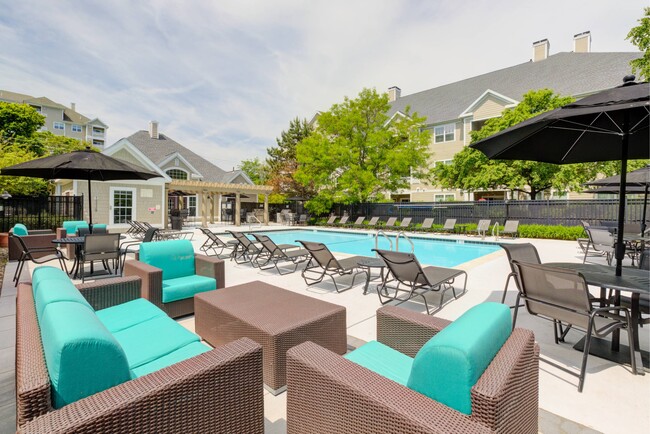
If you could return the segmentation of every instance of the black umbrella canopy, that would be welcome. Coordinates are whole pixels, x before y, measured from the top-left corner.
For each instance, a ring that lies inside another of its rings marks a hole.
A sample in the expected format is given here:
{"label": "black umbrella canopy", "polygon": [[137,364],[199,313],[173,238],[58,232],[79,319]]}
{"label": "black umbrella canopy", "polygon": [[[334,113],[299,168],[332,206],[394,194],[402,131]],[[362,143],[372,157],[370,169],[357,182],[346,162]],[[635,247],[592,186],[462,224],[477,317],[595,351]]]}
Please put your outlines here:
{"label": "black umbrella canopy", "polygon": [[92,225],[91,181],[124,180],[145,180],[162,176],[157,173],[149,171],[143,168],[92,150],[88,148],[84,150],[74,151],[69,153],[40,158],[0,169],[0,175],[33,177],[49,179],[80,179],[88,181],[89,201],[89,218]]}
{"label": "black umbrella canopy", "polygon": [[[634,83],[634,76],[627,76],[621,86],[594,94],[560,108],[538,115],[471,145],[473,149],[478,149],[491,159],[512,160],[527,160],[560,164],[621,160],[620,198],[624,198],[625,191],[627,159],[650,159],[650,83]],[[625,211],[625,201],[619,199],[619,221],[616,257],[616,275],[621,275],[622,261],[624,256],[623,231]]]}
{"label": "black umbrella canopy", "polygon": [[[626,175],[626,191],[630,193],[629,187],[642,187],[650,185],[650,164],[644,167],[628,173]],[[587,186],[608,187],[619,187],[621,183],[621,175],[615,175],[610,177],[600,179],[586,183]],[[650,147],[650,142],[646,145]]]}

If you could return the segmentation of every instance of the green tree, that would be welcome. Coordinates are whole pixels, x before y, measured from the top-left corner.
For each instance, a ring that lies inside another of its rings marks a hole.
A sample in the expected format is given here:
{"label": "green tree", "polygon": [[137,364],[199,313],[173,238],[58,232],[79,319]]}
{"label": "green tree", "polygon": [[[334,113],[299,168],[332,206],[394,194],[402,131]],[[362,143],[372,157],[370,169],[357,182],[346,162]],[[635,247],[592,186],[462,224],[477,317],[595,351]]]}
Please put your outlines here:
{"label": "green tree", "polygon": [[[525,193],[532,199],[540,192],[550,188],[565,189],[580,189],[582,183],[594,178],[598,172],[600,165],[596,163],[561,165],[528,161],[489,160],[482,152],[466,147],[455,155],[451,165],[438,164],[434,169],[434,178],[444,188],[457,188],[469,191],[484,189],[506,188]],[[501,117],[489,119],[480,130],[471,132],[471,144],[543,112],[557,108],[572,102],[573,98],[559,96],[547,88],[528,92],[516,107],[504,111]]]}
{"label": "green tree", "polygon": [[17,146],[25,149],[33,153],[38,157],[63,154],[77,150],[82,150],[90,147],[99,153],[99,150],[88,143],[69,137],[56,135],[48,131],[38,131],[29,137],[17,137],[14,142]]}
{"label": "green tree", "polygon": [[268,167],[266,163],[262,161],[257,157],[252,159],[242,160],[238,167],[241,170],[246,173],[249,178],[257,185],[264,185],[266,182],[268,174]]}
{"label": "green tree", "polygon": [[[48,195],[50,190],[50,181],[38,178],[4,176],[0,176],[0,191],[6,191],[14,196],[39,196]],[[32,160],[39,156],[24,148],[9,143],[1,138],[2,144],[0,147],[0,168],[9,166]]]}
{"label": "green tree", "polygon": [[632,42],[642,53],[642,57],[631,61],[630,63],[635,74],[638,72],[641,80],[650,80],[650,7],[644,7],[644,16],[638,20],[639,25],[631,29],[626,38]]}
{"label": "green tree", "polygon": [[397,116],[390,123],[387,113],[390,108],[387,95],[378,93],[373,89],[363,89],[355,99],[345,98],[342,103],[333,105],[330,110],[319,115],[317,128],[298,144],[296,149],[299,166],[294,176],[298,182],[315,190],[316,194],[305,206],[314,213],[321,213],[329,210],[333,202],[356,203],[371,200],[386,200],[383,194],[408,186],[408,175],[416,175],[425,170],[429,153],[430,131],[421,129],[425,119],[407,109],[404,116]]}
{"label": "green tree", "polygon": [[288,130],[282,132],[280,137],[276,139],[277,147],[272,147],[267,149],[268,156],[267,161],[269,168],[269,177],[266,183],[273,187],[275,195],[281,195],[287,198],[293,196],[307,198],[311,198],[315,193],[312,185],[304,185],[297,181],[294,176],[298,168],[298,163],[296,153],[297,145],[305,139],[312,133],[312,129],[306,119],[299,119],[297,117],[290,122]]}
{"label": "green tree", "polygon": [[32,107],[27,104],[10,103],[6,102],[0,102],[0,134],[3,138],[8,139],[15,137],[31,137],[38,129],[44,125],[45,117],[39,113]]}

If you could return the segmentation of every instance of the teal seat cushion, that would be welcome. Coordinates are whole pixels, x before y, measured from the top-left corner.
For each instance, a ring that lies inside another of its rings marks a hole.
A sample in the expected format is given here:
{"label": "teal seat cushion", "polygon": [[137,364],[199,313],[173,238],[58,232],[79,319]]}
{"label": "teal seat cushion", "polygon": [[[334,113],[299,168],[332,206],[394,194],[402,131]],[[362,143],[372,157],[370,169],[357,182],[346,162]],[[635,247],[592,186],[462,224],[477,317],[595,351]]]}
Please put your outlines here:
{"label": "teal seat cushion", "polygon": [[163,280],[174,279],[180,277],[190,276],[195,274],[194,252],[194,248],[189,240],[170,240],[151,243],[142,243],[139,252],[139,257],[140,261],[161,269]]}
{"label": "teal seat cushion", "polygon": [[425,344],[415,356],[407,385],[410,388],[465,414],[471,414],[471,389],[478,380],[510,335],[512,327],[510,309],[506,305],[499,303],[482,303],[470,309],[459,318],[443,329]]}
{"label": "teal seat cushion", "polygon": [[125,352],[130,370],[132,370],[166,355],[190,343],[199,341],[199,337],[178,324],[172,319],[166,316],[151,319],[114,333],[113,335]]}
{"label": "teal seat cushion", "polygon": [[127,381],[131,378],[126,356],[119,344],[98,319],[93,311],[81,303],[62,301],[46,305],[39,322],[46,363],[52,386],[53,406],[58,408]]}
{"label": "teal seat cushion", "polygon": [[47,267],[52,269],[40,271],[43,267],[39,267],[34,271],[33,278],[33,290],[35,306],[38,319],[42,318],[45,309],[49,304],[61,302],[75,302],[87,307],[90,311],[94,311],[91,306],[74,285],[63,270]]}
{"label": "teal seat cushion", "polygon": [[12,229],[13,234],[19,236],[26,236],[28,235],[28,231],[27,227],[24,224],[16,223]]}
{"label": "teal seat cushion", "polygon": [[132,378],[137,378],[159,370],[179,362],[206,352],[211,350],[211,347],[200,342],[192,342],[168,354],[150,362],[142,365],[131,370]]}
{"label": "teal seat cushion", "polygon": [[347,359],[398,383],[406,386],[412,367],[413,359],[410,357],[390,347],[376,341],[371,341],[344,356]]}
{"label": "teal seat cushion", "polygon": [[74,236],[79,226],[84,227],[88,227],[88,223],[84,221],[65,221],[62,223],[62,227],[66,230],[66,234],[69,236]]}
{"label": "teal seat cushion", "polygon": [[214,290],[216,289],[216,279],[199,275],[190,275],[192,276],[180,277],[172,279],[163,280],[162,285],[162,299],[163,303],[166,303],[193,297],[197,293]]}
{"label": "teal seat cushion", "polygon": [[166,317],[166,313],[150,302],[142,298],[139,298],[134,300],[97,311],[96,312],[99,319],[112,334],[157,317]]}

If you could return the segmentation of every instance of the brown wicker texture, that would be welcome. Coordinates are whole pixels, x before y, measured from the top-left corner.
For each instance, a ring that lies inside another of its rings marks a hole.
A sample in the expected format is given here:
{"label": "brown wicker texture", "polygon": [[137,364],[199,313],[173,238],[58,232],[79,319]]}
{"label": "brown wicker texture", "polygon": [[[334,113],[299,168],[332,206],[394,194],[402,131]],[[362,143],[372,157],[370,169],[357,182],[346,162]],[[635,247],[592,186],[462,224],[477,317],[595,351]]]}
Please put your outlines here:
{"label": "brown wicker texture", "polygon": [[95,310],[100,310],[112,306],[124,303],[141,297],[141,279],[137,276],[130,276],[128,277],[107,279],[75,285],[84,297]]}
{"label": "brown wicker texture", "polygon": [[200,293],[195,296],[195,331],[205,340],[214,346],[219,345],[244,337],[249,337],[263,346],[264,368],[264,383],[273,390],[277,391],[286,385],[286,353],[288,349],[305,341],[312,341],[339,354],[345,354],[347,347],[346,324],[346,312],[344,307],[282,289],[263,282],[256,281],[215,291]]}
{"label": "brown wicker texture", "polygon": [[[64,256],[69,260],[73,260],[76,256],[75,249],[75,245],[71,244],[69,244],[62,246]],[[68,237],[67,232],[64,228],[56,228],[56,239],[60,239]]]}
{"label": "brown wicker texture", "polygon": [[[170,317],[175,318],[187,315],[194,313],[194,299],[190,298],[167,303],[162,303],[162,270],[137,260],[125,261],[124,268],[124,276],[139,276],[142,280],[142,297],[148,300],[166,312]],[[195,255],[195,265],[197,274],[217,279],[217,289],[225,287],[225,264],[223,260],[216,257],[208,257],[204,255]]]}
{"label": "brown wicker texture", "polygon": [[[56,237],[55,233],[48,231],[29,231],[30,235],[23,236],[21,237],[25,244],[29,249],[46,247],[50,248],[54,247],[51,241]],[[11,261],[20,259],[23,249],[19,242],[14,238],[12,233],[10,231],[10,236],[8,240],[8,260]],[[36,252],[32,255],[37,258],[48,255],[50,253],[40,253]]]}
{"label": "brown wicker texture", "polygon": [[[534,342],[534,335],[530,330],[516,329],[472,389],[472,416],[466,416],[441,404],[312,344],[305,344],[290,350],[288,354],[288,373],[287,420],[289,433],[319,432],[319,427],[328,427],[323,432],[350,433],[375,432],[380,433],[423,432],[469,432],[480,431],[504,433],[536,433],[538,428],[538,388],[539,348]],[[397,307],[389,306],[377,310],[377,340],[411,356],[431,337],[450,322],[445,320],[421,314]]]}
{"label": "brown wicker texture", "polygon": [[[262,373],[262,347],[248,339],[242,339],[150,374],[127,382],[56,410],[51,408],[50,385],[45,364],[30,284],[20,283],[18,293],[16,359],[17,419],[20,433],[65,433],[99,432],[108,433],[144,432],[161,433],[212,432],[263,433],[264,427]],[[115,289],[114,284],[107,287]]]}

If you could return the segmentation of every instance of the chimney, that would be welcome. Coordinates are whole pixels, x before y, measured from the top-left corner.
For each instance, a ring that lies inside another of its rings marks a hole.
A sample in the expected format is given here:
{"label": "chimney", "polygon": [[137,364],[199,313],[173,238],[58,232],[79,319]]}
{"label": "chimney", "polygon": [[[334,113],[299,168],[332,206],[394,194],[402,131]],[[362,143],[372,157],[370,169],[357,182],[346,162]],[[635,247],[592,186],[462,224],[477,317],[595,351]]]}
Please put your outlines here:
{"label": "chimney", "polygon": [[533,43],[533,61],[535,62],[539,61],[544,60],[548,57],[550,48],[550,44],[547,38]]}
{"label": "chimney", "polygon": [[158,121],[152,120],[149,124],[149,133],[151,138],[154,139],[159,139],[158,126]]}
{"label": "chimney", "polygon": [[71,102],[70,105],[70,107],[72,111],[76,111],[76,104],[73,102]]}
{"label": "chimney", "polygon": [[574,35],[574,40],[573,51],[576,53],[587,53],[591,52],[591,36],[590,31],[586,31],[581,33]]}
{"label": "chimney", "polygon": [[388,89],[388,92],[389,102],[393,102],[401,97],[401,90],[398,86],[393,86]]}

